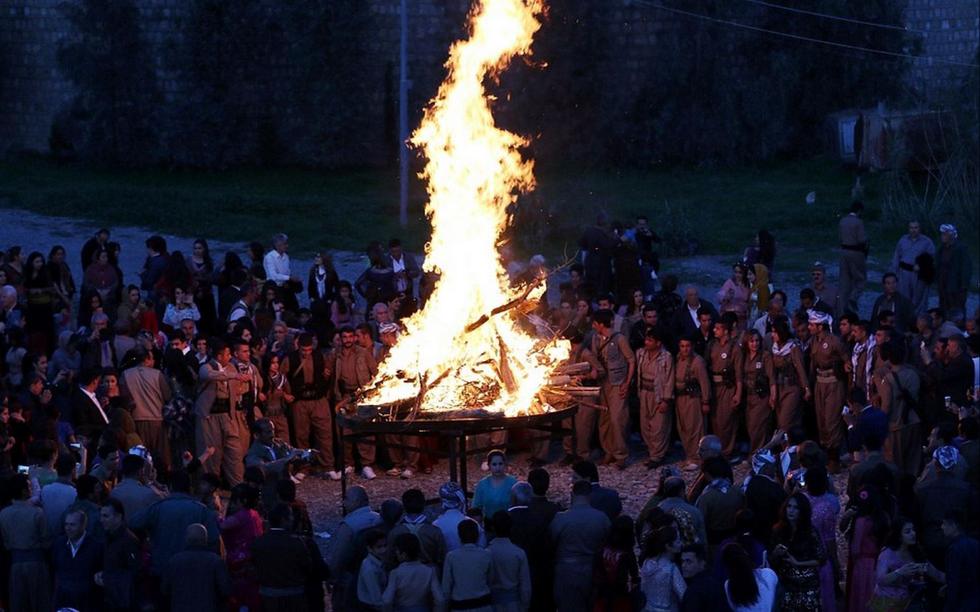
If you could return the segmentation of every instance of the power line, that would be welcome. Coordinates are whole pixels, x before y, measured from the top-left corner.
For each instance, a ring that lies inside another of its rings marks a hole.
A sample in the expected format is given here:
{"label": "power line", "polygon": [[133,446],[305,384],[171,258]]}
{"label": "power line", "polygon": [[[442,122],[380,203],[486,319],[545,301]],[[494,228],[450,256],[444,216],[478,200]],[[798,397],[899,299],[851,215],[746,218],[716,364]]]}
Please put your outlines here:
{"label": "power line", "polygon": [[829,14],[823,13],[767,2],[764,0],[742,0],[746,2],[785,11],[813,16],[826,19],[839,21],[874,27],[901,31],[908,33],[926,34],[927,32],[906,27],[867,21]]}
{"label": "power line", "polygon": [[716,18],[701,14],[665,6],[648,0],[631,0],[636,4],[711,22],[792,39],[881,55],[922,61],[926,60],[937,63],[971,68],[976,69],[980,66],[970,63],[920,56],[865,47],[803,36],[780,31],[771,30],[739,22]]}

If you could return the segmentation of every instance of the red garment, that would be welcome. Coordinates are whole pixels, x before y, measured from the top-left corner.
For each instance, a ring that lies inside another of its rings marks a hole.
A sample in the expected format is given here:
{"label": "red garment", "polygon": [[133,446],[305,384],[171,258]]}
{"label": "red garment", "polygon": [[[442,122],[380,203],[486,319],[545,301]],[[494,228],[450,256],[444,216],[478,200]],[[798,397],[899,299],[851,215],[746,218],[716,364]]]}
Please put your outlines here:
{"label": "red garment", "polygon": [[251,544],[264,532],[262,519],[257,511],[244,508],[220,522],[220,527],[226,548],[228,567],[232,582],[232,594],[229,600],[228,611],[237,612],[243,607],[253,610],[261,610],[261,598],[259,594],[259,583],[256,569],[252,563]]}
{"label": "red garment", "polygon": [[851,537],[849,548],[849,559],[847,572],[846,593],[847,609],[857,611],[866,609],[874,593],[876,581],[876,570],[877,558],[881,547],[874,536],[874,524],[872,518],[863,516],[856,519]]}

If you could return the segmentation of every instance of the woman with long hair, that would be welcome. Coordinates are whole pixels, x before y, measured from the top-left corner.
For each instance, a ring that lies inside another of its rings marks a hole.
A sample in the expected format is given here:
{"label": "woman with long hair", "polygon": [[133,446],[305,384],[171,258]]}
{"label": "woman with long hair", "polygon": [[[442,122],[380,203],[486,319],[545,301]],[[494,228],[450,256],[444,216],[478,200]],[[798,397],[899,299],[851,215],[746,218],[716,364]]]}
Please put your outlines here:
{"label": "woman with long hair", "polygon": [[248,270],[252,278],[258,281],[266,281],[266,276],[264,262],[265,249],[261,243],[254,241],[247,245],[250,262]]}
{"label": "woman with long hair", "polygon": [[19,296],[23,296],[24,290],[24,271],[22,247],[14,245],[10,247],[6,254],[6,260],[3,266],[6,276],[6,283],[16,288]]}
{"label": "woman with long hair", "polygon": [[724,585],[725,592],[729,605],[734,612],[768,612],[773,609],[778,585],[778,578],[774,571],[765,567],[758,567],[744,548],[736,542],[731,542],[723,546],[721,553],[721,561],[727,575]]}
{"label": "woman with long hair", "polygon": [[631,292],[631,299],[621,307],[619,313],[623,318],[623,329],[627,334],[633,325],[642,320],[643,308],[645,301],[645,297],[643,291],[637,288]]}
{"label": "woman with long hair", "polygon": [[874,592],[876,576],[875,571],[878,556],[889,532],[890,520],[882,506],[879,493],[876,487],[866,485],[860,488],[851,506],[841,515],[840,530],[847,535],[849,544],[845,598],[848,610],[865,610]]}
{"label": "woman with long hair", "polygon": [[343,280],[338,283],[337,299],[331,305],[331,320],[336,328],[340,328],[346,326],[354,326],[358,324],[364,319],[355,297],[352,286],[348,281]]}
{"label": "woman with long hair", "polygon": [[[874,592],[868,605],[867,609],[873,612],[902,612],[912,609],[926,609],[921,599],[926,583],[926,577],[940,583],[945,577],[928,560],[918,541],[915,524],[912,520],[904,517],[898,517],[892,525],[876,563]],[[917,607],[912,604],[917,600],[923,605]]]}
{"label": "woman with long hair", "polygon": [[[291,440],[287,416],[288,405],[296,399],[292,394],[290,384],[285,372],[281,371],[281,363],[282,359],[279,353],[269,351],[265,357],[264,364],[266,401],[263,412],[265,417],[271,420],[279,437],[285,440]],[[301,444],[305,444],[304,440]]]}
{"label": "woman with long hair", "polygon": [[193,298],[201,315],[197,325],[200,332],[207,334],[213,334],[217,328],[217,316],[215,299],[213,289],[214,263],[210,253],[209,246],[205,239],[196,239],[193,244],[191,254],[186,260],[186,265],[191,275]]}
{"label": "woman with long hair", "polygon": [[737,316],[739,329],[745,329],[748,313],[748,302],[750,295],[750,287],[748,282],[746,266],[741,263],[735,263],[732,268],[733,272],[731,277],[726,280],[716,295],[719,305],[719,313],[733,312]]}
{"label": "woman with long hair", "polygon": [[335,300],[340,280],[333,263],[332,257],[326,250],[315,254],[308,276],[307,289],[311,304],[322,301],[328,304]]}
{"label": "woman with long hair", "polygon": [[392,268],[388,267],[384,253],[379,243],[374,242],[370,245],[367,252],[370,264],[353,285],[366,301],[366,309],[370,310],[377,302],[387,302],[395,295],[394,282],[394,273]]}
{"label": "woman with long hair", "polygon": [[58,310],[65,308],[72,309],[72,302],[77,290],[73,276],[66,260],[66,249],[61,245],[56,245],[51,248],[48,257],[48,265],[49,275],[56,292],[58,303],[54,307]]}
{"label": "woman with long hair", "polygon": [[669,525],[658,528],[646,538],[643,548],[643,561],[640,571],[641,588],[646,598],[645,612],[677,612],[686,589],[686,584],[682,574],[674,559],[682,547],[682,542],[679,534],[675,527]]}
{"label": "woman with long hair", "polygon": [[57,294],[50,278],[49,271],[43,256],[40,252],[32,252],[27,259],[24,283],[27,301],[25,330],[27,335],[27,346],[33,354],[48,353],[54,346],[54,306]]}
{"label": "woman with long hair", "polygon": [[755,329],[750,329],[746,335],[743,347],[742,374],[743,382],[742,386],[746,395],[746,426],[749,436],[751,452],[754,452],[766,444],[770,435],[772,420],[771,416],[776,404],[777,391],[773,365],[772,354],[765,350],[761,334]]}
{"label": "woman with long hair", "polygon": [[[772,565],[783,588],[781,610],[807,612],[826,609],[822,607],[819,568],[826,562],[826,552],[820,537],[812,525],[811,506],[806,495],[798,491],[787,497],[780,509],[779,519],[773,529],[773,545],[770,555]],[[834,602],[825,602],[832,606]]]}
{"label": "woman with long hair", "polygon": [[769,305],[771,288],[769,281],[769,273],[767,268],[761,263],[756,263],[755,265],[747,266],[747,277],[751,291],[749,301],[750,305],[749,309],[750,317],[750,321],[754,321],[760,315],[766,313]]}
{"label": "woman with long hair", "polygon": [[806,470],[804,492],[810,502],[812,525],[819,535],[828,560],[820,568],[820,584],[824,610],[834,610],[836,601],[836,586],[840,568],[837,554],[836,531],[840,509],[839,498],[829,490],[830,484],[826,469],[822,464]]}
{"label": "woman with long hair", "polygon": [[226,549],[226,557],[232,584],[232,591],[228,609],[237,610],[243,609],[256,610],[262,609],[262,601],[259,592],[259,581],[252,560],[251,545],[264,531],[263,519],[257,511],[260,500],[260,489],[253,484],[244,482],[233,487],[225,518],[218,522]]}
{"label": "woman with long hair", "polygon": [[785,432],[802,424],[801,400],[808,400],[812,397],[807,370],[804,365],[802,349],[792,335],[788,321],[782,319],[776,321],[772,327],[772,361],[776,387],[776,399],[774,409],[776,413],[776,428]]}

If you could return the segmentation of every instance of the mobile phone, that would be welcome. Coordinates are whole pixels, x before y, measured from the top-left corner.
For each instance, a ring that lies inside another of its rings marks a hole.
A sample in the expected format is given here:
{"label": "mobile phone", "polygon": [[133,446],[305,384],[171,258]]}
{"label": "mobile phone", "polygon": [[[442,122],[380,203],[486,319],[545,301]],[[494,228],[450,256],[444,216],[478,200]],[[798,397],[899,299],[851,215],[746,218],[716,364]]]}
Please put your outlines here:
{"label": "mobile phone", "polygon": [[29,474],[29,466],[23,465],[18,465],[17,469],[17,473],[26,475]]}
{"label": "mobile phone", "polygon": [[951,396],[946,395],[948,396],[944,396],[944,401],[945,409],[950,411],[952,402],[951,401]]}
{"label": "mobile phone", "polygon": [[76,462],[75,467],[75,471],[76,477],[80,476],[84,474],[84,470],[82,465],[80,462]]}

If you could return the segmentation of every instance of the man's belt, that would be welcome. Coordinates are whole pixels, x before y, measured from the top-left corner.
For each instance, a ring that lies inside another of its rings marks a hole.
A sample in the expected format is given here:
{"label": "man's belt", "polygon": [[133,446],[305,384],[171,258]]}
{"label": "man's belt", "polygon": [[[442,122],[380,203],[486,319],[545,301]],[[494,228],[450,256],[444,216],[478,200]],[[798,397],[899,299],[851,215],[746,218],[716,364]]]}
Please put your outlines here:
{"label": "man's belt", "polygon": [[850,245],[841,244],[840,247],[845,250],[860,252],[864,253],[866,249],[866,244]]}
{"label": "man's belt", "polygon": [[902,270],[913,272],[915,271],[915,267],[914,264],[904,263],[906,262],[900,262],[898,267]]}
{"label": "man's belt", "polygon": [[210,414],[224,414],[230,412],[231,408],[230,400],[227,398],[216,398],[210,410]]}
{"label": "man's belt", "polygon": [[313,401],[321,399],[324,397],[324,394],[314,389],[309,390],[304,390],[300,391],[297,395],[297,399],[307,401]]}

